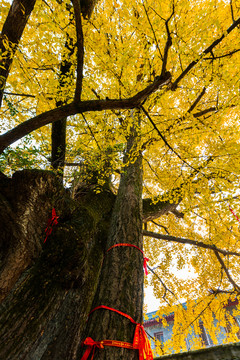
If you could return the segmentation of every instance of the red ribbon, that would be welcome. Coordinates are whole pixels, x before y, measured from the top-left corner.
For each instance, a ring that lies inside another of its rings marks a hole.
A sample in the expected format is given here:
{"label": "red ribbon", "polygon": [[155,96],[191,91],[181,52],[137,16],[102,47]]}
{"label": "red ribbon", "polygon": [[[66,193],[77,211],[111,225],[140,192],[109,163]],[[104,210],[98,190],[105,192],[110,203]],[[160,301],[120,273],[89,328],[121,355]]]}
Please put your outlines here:
{"label": "red ribbon", "polygon": [[101,342],[95,342],[92,338],[88,337],[87,337],[83,343],[85,345],[87,345],[87,348],[81,360],[87,360],[89,356],[91,353],[92,351],[92,355],[91,360],[93,359],[95,352],[96,347],[103,349],[104,347]]}
{"label": "red ribbon", "polygon": [[136,245],[124,243],[118,243],[120,244],[116,244],[110,247],[107,251],[107,252],[112,249],[116,247],[123,246],[129,247],[133,247],[140,251],[143,255],[143,261],[144,259],[143,265],[146,276],[147,274],[148,276],[147,263],[149,260],[148,258],[144,257],[144,252],[138,247]]}
{"label": "red ribbon", "polygon": [[229,204],[229,209],[237,220],[239,223],[240,221],[240,220],[233,210],[230,206]]}
{"label": "red ribbon", "polygon": [[153,358],[151,347],[145,331],[143,325],[137,323],[134,336],[133,345],[134,348],[139,350],[139,360],[143,360],[146,356],[146,360],[152,360]]}
{"label": "red ribbon", "polygon": [[122,347],[131,349],[131,348],[139,350],[139,360],[153,360],[153,356],[149,341],[145,332],[144,327],[140,323],[136,323],[129,315],[122,312],[113,308],[107,306],[101,305],[92,310],[89,315],[96,310],[101,309],[106,309],[118,313],[118,314],[127,318],[134,324],[136,325],[135,334],[134,333],[133,345],[125,342],[110,340],[105,340],[98,342],[93,341],[91,338],[87,338],[84,342],[85,345],[89,345],[83,356],[81,360],[87,360],[93,348],[93,352],[91,360],[93,359],[94,354],[96,347],[103,348],[103,345],[112,346]]}
{"label": "red ribbon", "polygon": [[57,218],[58,220],[59,216],[56,215],[55,207],[54,209],[53,207],[52,211],[52,215],[50,219],[48,221],[47,226],[45,230],[46,234],[46,239],[45,237],[44,243],[45,243],[48,237],[52,232],[53,228],[53,226],[58,224]]}
{"label": "red ribbon", "polygon": [[103,349],[105,345],[106,346],[120,347],[129,349],[134,350],[133,344],[126,342],[113,340],[109,340],[95,341],[91,338],[89,336],[83,343],[82,345],[86,345],[88,346],[81,360],[87,360],[89,356],[91,353],[92,352],[91,360],[93,360],[96,348],[98,348]]}
{"label": "red ribbon", "polygon": [[144,257],[143,260],[144,260],[143,265],[145,272],[146,277],[148,275],[147,264],[147,262],[150,260],[148,258]]}

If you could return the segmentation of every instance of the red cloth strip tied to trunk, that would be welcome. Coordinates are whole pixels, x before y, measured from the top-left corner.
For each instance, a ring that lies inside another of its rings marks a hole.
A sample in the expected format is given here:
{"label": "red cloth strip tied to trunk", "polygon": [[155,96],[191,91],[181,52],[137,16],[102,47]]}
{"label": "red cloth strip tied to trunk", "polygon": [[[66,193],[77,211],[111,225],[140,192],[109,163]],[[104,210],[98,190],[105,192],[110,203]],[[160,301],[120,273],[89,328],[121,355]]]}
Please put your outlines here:
{"label": "red cloth strip tied to trunk", "polygon": [[93,360],[96,348],[103,349],[105,345],[106,346],[122,347],[123,348],[134,349],[132,344],[127,342],[111,340],[94,341],[92,338],[88,337],[87,337],[83,343],[83,344],[88,346],[81,360],[87,360],[89,356],[91,353],[92,352],[91,360]]}
{"label": "red cloth strip tied to trunk", "polygon": [[113,346],[125,348],[130,349],[138,349],[139,353],[139,360],[153,360],[153,356],[149,341],[145,332],[144,327],[140,323],[136,323],[130,316],[118,310],[111,308],[107,306],[102,305],[93,309],[89,314],[89,315],[96,310],[101,309],[105,309],[116,312],[120,315],[125,317],[131,321],[136,327],[133,342],[132,344],[127,342],[120,341],[114,340],[109,340],[95,341],[89,337],[85,340],[83,344],[88,346],[81,360],[87,360],[92,351],[91,360],[93,360],[94,354],[96,348],[102,349],[106,346]]}
{"label": "red cloth strip tied to trunk", "polygon": [[240,223],[240,221],[239,217],[238,217],[230,206],[229,204],[229,209],[232,213],[239,223]]}
{"label": "red cloth strip tied to trunk", "polygon": [[118,243],[120,244],[116,244],[110,247],[107,251],[107,252],[112,249],[116,247],[126,246],[127,247],[133,247],[140,251],[143,255],[143,261],[144,259],[143,265],[145,272],[146,275],[148,275],[147,267],[147,263],[149,260],[148,258],[144,257],[144,252],[138,247],[136,245],[124,243]]}
{"label": "red cloth strip tied to trunk", "polygon": [[50,217],[47,224],[47,228],[45,229],[46,235],[46,239],[45,237],[44,243],[45,243],[48,237],[52,232],[53,226],[58,224],[57,218],[58,220],[59,216],[56,215],[56,213],[55,208],[52,209],[52,214],[51,219]]}

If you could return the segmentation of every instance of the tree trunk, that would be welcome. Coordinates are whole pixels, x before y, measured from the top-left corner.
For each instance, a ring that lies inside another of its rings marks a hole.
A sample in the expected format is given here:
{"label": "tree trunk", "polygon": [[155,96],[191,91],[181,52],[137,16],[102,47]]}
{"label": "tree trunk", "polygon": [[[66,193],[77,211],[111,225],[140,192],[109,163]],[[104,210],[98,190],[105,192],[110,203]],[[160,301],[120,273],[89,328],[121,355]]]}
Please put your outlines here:
{"label": "tree trunk", "polygon": [[[52,142],[51,151],[51,164],[54,170],[58,170],[58,175],[60,179],[63,179],[64,166],[66,154],[66,137],[67,117],[64,118],[53,123],[52,124],[52,129],[51,138]],[[64,88],[66,93],[66,81],[69,81],[69,78],[73,80],[73,73],[72,58],[74,51],[75,45],[73,44],[73,40],[67,33],[67,38],[65,43],[65,47],[66,53],[63,60],[61,62],[59,76],[59,94],[61,98],[65,98],[65,100],[61,100],[56,102],[57,107],[60,107],[66,104],[69,100],[69,95],[63,94],[61,92]],[[72,22],[73,20],[72,16],[69,13],[69,21]]]}
{"label": "tree trunk", "polygon": [[1,59],[0,74],[0,109],[2,103],[3,93],[9,73],[10,69],[18,44],[20,40],[25,27],[32,11],[35,5],[36,0],[13,0],[11,7],[5,22],[3,26],[2,32],[0,36],[0,53],[5,54]]}
{"label": "tree trunk", "polygon": [[[143,290],[143,256],[141,252],[135,248],[122,246],[124,247],[116,247],[106,252],[98,287],[93,307],[104,305],[121,311],[129,315],[137,322],[142,322]],[[107,243],[106,250],[115,244],[123,243],[132,244],[142,249],[142,157],[138,150],[138,146],[139,138],[137,134],[137,129],[139,125],[137,120],[133,126],[127,144],[127,149],[124,161],[125,165],[123,169],[116,201],[114,206]],[[125,318],[111,311],[104,309],[100,309],[95,311],[90,315],[86,335],[91,337],[94,341],[99,341],[107,339],[124,341],[132,343],[135,329],[135,325]],[[138,359],[138,351],[115,347],[106,347],[98,351],[93,359],[110,360],[118,360],[122,359],[134,360]],[[134,151],[138,153],[137,157],[133,158]]]}
{"label": "tree trunk", "polygon": [[[112,245],[122,243],[132,244],[142,249],[142,161],[139,149],[138,125],[137,120],[127,141],[127,146],[123,169],[117,196],[105,185],[100,193],[95,192],[96,183],[83,183],[79,187],[73,200],[68,190],[64,189],[55,175],[48,171],[27,170],[15,173],[11,180],[3,175],[0,178],[0,228],[2,236],[0,240],[0,285],[2,302],[0,306],[0,360],[80,360],[85,348],[80,345],[88,335],[95,340],[118,340],[132,343],[135,327],[129,320],[111,311],[103,309],[94,311],[88,318],[89,311],[98,305],[105,305],[128,314],[139,324],[142,320],[143,284],[143,255],[138,249],[131,247],[116,247],[107,251]],[[106,346],[95,353],[94,360],[100,359],[137,360],[139,351]],[[44,244],[46,226],[53,207],[59,217],[58,224],[53,226],[53,230]],[[155,213],[171,211],[169,204],[159,202],[158,208],[154,205]],[[152,214],[150,203],[147,202],[145,218]]]}
{"label": "tree trunk", "polygon": [[[98,305],[105,305],[128,314],[139,324],[142,320],[143,284],[143,255],[138,249],[131,247],[116,247],[107,251],[112,245],[122,243],[132,244],[142,249],[142,218],[153,216],[149,201],[142,217],[142,161],[139,149],[138,124],[137,119],[128,137],[124,164],[117,196],[105,185],[99,194],[94,191],[96,185],[94,176],[91,183],[81,183],[73,200],[68,190],[64,189],[55,175],[47,171],[27,170],[15,173],[12,179],[0,175],[0,229],[2,235],[0,241],[0,285],[2,302],[0,306],[0,360],[80,360],[85,348],[80,345],[88,335],[95,340],[118,340],[133,343],[135,326],[126,318],[106,309],[95,310],[88,318],[89,311]],[[100,359],[137,360],[139,351],[106,346],[95,353],[94,360]],[[59,217],[58,224],[53,226],[53,230],[44,244],[46,226],[53,207]],[[173,210],[169,204],[160,202],[153,206],[157,214]]]}
{"label": "tree trunk", "polygon": [[[97,286],[99,274],[103,258],[103,250],[109,225],[108,220],[115,198],[113,194],[107,189],[97,195],[88,184],[81,188],[77,201],[73,201],[63,189],[54,175],[48,172],[36,171],[24,171],[18,173],[11,179],[2,178],[1,210],[5,205],[8,211],[1,214],[2,224],[1,230],[7,227],[1,245],[3,259],[1,265],[2,274],[7,278],[6,271],[16,262],[14,270],[3,293],[5,298],[0,307],[0,359],[8,360],[69,359],[76,359],[76,352],[82,341],[81,337]],[[60,217],[53,231],[44,244],[44,230],[49,215],[53,206]],[[22,258],[20,262],[17,256],[22,253]],[[8,240],[11,241],[8,247]]]}

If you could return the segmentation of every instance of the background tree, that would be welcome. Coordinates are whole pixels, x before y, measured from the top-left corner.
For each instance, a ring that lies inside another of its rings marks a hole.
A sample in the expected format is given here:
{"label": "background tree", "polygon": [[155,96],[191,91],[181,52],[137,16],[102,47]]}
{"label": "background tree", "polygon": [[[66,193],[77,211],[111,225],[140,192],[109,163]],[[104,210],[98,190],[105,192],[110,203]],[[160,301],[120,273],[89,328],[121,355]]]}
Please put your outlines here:
{"label": "background tree", "polygon": [[[93,16],[85,3],[44,1],[35,3],[14,1],[12,6],[2,0],[0,58],[2,134],[0,140],[2,166],[1,185],[1,273],[0,278],[1,300],[1,357],[8,359],[81,359],[81,341],[90,334],[95,340],[114,339],[132,342],[134,327],[116,314],[101,310],[93,313],[86,324],[88,312],[97,305],[107,305],[127,313],[139,322],[142,315],[142,254],[132,248],[115,248],[106,254],[108,248],[117,243],[130,243],[142,248],[142,223],[144,223],[144,250],[155,268],[155,276],[145,281],[153,284],[155,293],[162,300],[160,314],[176,311],[175,332],[172,341],[166,344],[164,351],[185,349],[184,338],[192,325],[198,333],[200,317],[215,342],[215,333],[226,320],[223,310],[227,300],[239,295],[238,268],[239,264],[238,239],[238,221],[228,207],[238,212],[239,156],[238,115],[239,109],[239,7],[234,1],[162,2],[132,0],[126,3],[99,1]],[[107,347],[94,356],[100,359],[138,359],[136,350]],[[58,224],[44,244],[44,231],[53,206],[59,215]],[[63,136],[53,130],[52,138],[56,145],[51,157],[50,128],[46,124],[60,124]],[[64,188],[59,180],[63,175],[46,171],[52,167],[64,170]],[[192,275],[187,278],[179,278],[175,268],[188,270]],[[183,299],[187,299],[188,311],[174,305]],[[218,326],[212,323],[213,313],[219,318]],[[236,338],[235,327],[226,341]],[[65,127],[67,139],[65,147]]]}

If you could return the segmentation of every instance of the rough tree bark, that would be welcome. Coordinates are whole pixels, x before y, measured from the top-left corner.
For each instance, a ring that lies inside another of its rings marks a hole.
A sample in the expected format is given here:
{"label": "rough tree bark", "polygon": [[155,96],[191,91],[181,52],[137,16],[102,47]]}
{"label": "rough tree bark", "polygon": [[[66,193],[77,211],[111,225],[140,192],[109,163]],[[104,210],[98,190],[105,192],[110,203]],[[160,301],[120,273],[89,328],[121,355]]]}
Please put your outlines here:
{"label": "rough tree bark", "polygon": [[6,20],[3,27],[0,37],[0,53],[5,55],[1,57],[0,78],[0,108],[2,103],[3,93],[12,62],[19,42],[30,15],[35,5],[36,0],[13,0],[12,4]]}
{"label": "rough tree bark", "polygon": [[[25,171],[17,173],[12,179],[3,178],[1,186],[1,228],[3,235],[1,239],[2,271],[8,284],[2,292],[4,299],[0,308],[0,359],[19,359],[76,359],[76,352],[81,343],[81,333],[85,325],[87,315],[94,297],[103,256],[103,250],[107,231],[109,214],[114,203],[114,195],[107,189],[97,195],[93,192],[93,184],[85,184],[81,189],[76,200],[72,200],[67,192],[62,188],[54,175],[48,172],[36,171]],[[44,229],[53,205],[60,216],[58,225],[54,229],[44,245]],[[9,269],[13,264],[18,272],[12,271],[10,280],[5,269]],[[19,253],[23,254],[24,259],[18,260]],[[5,207],[9,210],[5,216]]]}
{"label": "rough tree bark", "polygon": [[[123,312],[129,315],[137,322],[142,322],[143,292],[143,254],[135,248],[125,247],[116,247],[106,253],[103,264],[100,279],[93,306],[105,305]],[[133,155],[137,150],[139,141],[138,130],[139,125],[137,117],[132,127],[131,133],[128,137],[127,142],[127,148],[124,160],[125,167],[123,169],[117,196],[112,213],[111,223],[106,244],[106,250],[115,244],[123,243],[132,244],[142,249],[142,159],[141,152],[135,159]],[[106,339],[125,341],[132,343],[134,334],[135,326],[127,319],[113,312],[101,309],[94,312],[90,315],[86,335],[91,337],[95,340],[100,341]],[[106,347],[94,357],[101,360],[106,359],[116,360],[125,359],[134,360],[138,359],[138,351],[120,348]]]}
{"label": "rough tree bark", "polygon": [[[124,171],[123,170],[118,193],[116,197],[106,184],[98,195],[94,190],[96,183],[81,183],[74,200],[68,190],[64,189],[55,175],[46,171],[19,171],[10,178],[0,174],[0,230],[2,235],[0,242],[0,359],[9,360],[79,360],[82,351],[81,343],[88,334],[96,340],[107,339],[124,340],[132,343],[135,326],[126,319],[107,311],[99,311],[92,314],[86,326],[89,311],[95,306],[103,304],[125,312],[137,322],[141,322],[142,317],[143,279],[143,256],[137,249],[124,247],[112,249],[106,256],[107,249],[112,245],[118,243],[130,243],[142,248],[142,220],[154,217],[154,211],[158,216],[174,209],[176,205],[158,202],[153,208],[148,200],[143,201],[143,215],[142,211],[142,174],[140,153],[133,161],[131,154],[135,151],[138,139],[136,126],[128,137]],[[3,49],[5,36],[15,44],[12,51],[15,51],[28,17],[34,7],[34,1],[20,2],[14,0],[0,42],[0,50]],[[96,354],[96,359],[124,359],[135,360],[139,357],[137,351],[118,348],[107,348]],[[170,78],[169,73],[166,79],[156,79],[152,85],[126,101],[120,108],[133,108]],[[44,244],[45,230],[53,206],[59,216],[58,223]],[[1,74],[0,101],[9,71],[11,62],[5,62],[6,73]],[[19,20],[22,15],[21,24],[18,28],[16,39],[11,39],[11,32],[14,27],[14,16]],[[84,15],[89,17],[95,2],[90,0],[91,9],[86,7],[87,1],[81,2]],[[98,110],[105,106],[105,102],[98,101],[95,109],[91,101],[90,111]],[[63,119],[70,114],[62,112],[54,121]],[[79,104],[74,103],[69,107],[78,108]],[[25,4],[25,13],[21,9],[21,4]],[[5,145],[3,141],[0,147],[2,151]]]}
{"label": "rough tree bark", "polygon": [[[99,195],[94,192],[95,183],[82,183],[75,198],[71,198],[69,191],[63,188],[54,174],[50,172],[33,170],[16,172],[12,178],[0,177],[0,229],[2,234],[0,244],[1,255],[0,264],[2,302],[0,306],[0,359],[9,360],[72,360],[79,359],[80,346],[85,337],[90,334],[96,340],[104,338],[132,341],[134,326],[128,321],[116,314],[111,314],[106,311],[98,311],[91,316],[88,323],[89,329],[85,330],[88,312],[97,304],[109,305],[127,313],[137,322],[141,321],[142,308],[143,260],[142,255],[137,249],[125,248],[112,249],[106,256],[106,249],[114,243],[125,242],[142,247],[141,190],[141,159],[129,164],[123,173],[117,197],[105,186]],[[137,351],[125,350],[114,348],[107,348],[96,356],[102,359],[137,359]],[[60,221],[44,244],[45,228],[53,206],[55,208]],[[172,209],[172,204],[158,203],[163,214]],[[146,216],[148,216],[150,206],[147,201]]]}

